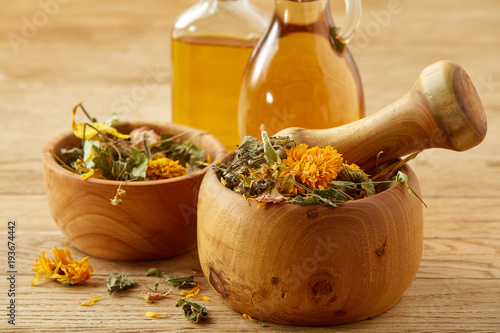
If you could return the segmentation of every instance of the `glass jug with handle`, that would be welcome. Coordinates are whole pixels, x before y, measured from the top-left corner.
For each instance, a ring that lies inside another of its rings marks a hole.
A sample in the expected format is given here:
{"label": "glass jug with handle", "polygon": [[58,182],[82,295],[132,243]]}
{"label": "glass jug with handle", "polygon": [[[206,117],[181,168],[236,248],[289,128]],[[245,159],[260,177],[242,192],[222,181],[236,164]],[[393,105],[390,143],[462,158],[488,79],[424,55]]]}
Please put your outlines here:
{"label": "glass jug with handle", "polygon": [[328,0],[275,0],[274,14],[270,24],[256,46],[246,70],[240,94],[239,107],[239,128],[240,140],[247,135],[260,138],[262,129],[271,135],[285,128],[292,127],[317,128],[330,128],[357,120],[364,116],[364,96],[360,77],[355,63],[346,45],[353,35],[359,21],[361,9],[361,0],[345,0],[347,15],[346,26],[340,29],[334,25]]}

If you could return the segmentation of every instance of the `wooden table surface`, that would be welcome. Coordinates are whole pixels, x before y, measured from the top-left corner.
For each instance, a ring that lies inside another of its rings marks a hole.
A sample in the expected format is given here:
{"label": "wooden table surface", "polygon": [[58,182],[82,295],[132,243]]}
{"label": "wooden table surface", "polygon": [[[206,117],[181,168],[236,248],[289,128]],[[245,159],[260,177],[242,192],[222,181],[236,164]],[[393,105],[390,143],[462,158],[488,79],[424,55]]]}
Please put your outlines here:
{"label": "wooden table surface", "polygon": [[[2,0],[0,14],[0,220],[3,227],[0,231],[0,331],[80,332],[111,331],[131,332],[196,330],[217,332],[284,331],[450,332],[465,331],[500,332],[500,114],[500,2],[495,0],[420,0],[365,0],[362,22],[351,47],[361,73],[366,97],[367,112],[372,113],[403,95],[412,85],[422,69],[433,62],[443,59],[455,60],[469,73],[482,99],[489,123],[488,134],[483,143],[470,151],[460,153],[438,150],[424,152],[411,164],[419,177],[425,202],[424,251],[420,269],[412,285],[394,307],[374,319],[337,327],[319,328],[294,327],[270,324],[268,328],[247,319],[227,308],[211,289],[200,272],[196,251],[160,262],[121,262],[90,258],[94,271],[94,277],[82,286],[67,287],[46,279],[32,288],[32,264],[40,253],[58,247],[68,246],[76,259],[85,256],[65,239],[50,215],[46,201],[41,168],[41,150],[44,143],[57,134],[70,128],[70,110],[81,100],[97,118],[103,119],[119,108],[121,120],[149,119],[170,120],[170,31],[176,15],[197,1],[151,0],[141,1],[107,0],[28,0],[10,1]],[[201,294],[211,297],[206,305],[210,313],[209,320],[199,325],[189,323],[175,306],[176,296],[149,305],[137,297],[143,285],[157,279],[143,276],[148,267],[159,267],[176,274],[194,274],[202,287]],[[103,283],[108,275],[116,270],[135,277],[139,285],[124,297],[108,296]],[[15,256],[15,295],[9,295],[7,238],[9,221],[16,221]],[[159,84],[143,89],[146,93],[131,99],[131,92],[152,77]],[[77,302],[99,295],[104,298],[93,306],[83,308]],[[339,26],[343,23],[342,4],[338,0],[332,7]],[[256,4],[269,14],[274,3],[270,0],[254,0]],[[15,300],[15,326],[10,325],[7,306]],[[154,319],[144,316],[147,311],[169,314],[170,318]]]}

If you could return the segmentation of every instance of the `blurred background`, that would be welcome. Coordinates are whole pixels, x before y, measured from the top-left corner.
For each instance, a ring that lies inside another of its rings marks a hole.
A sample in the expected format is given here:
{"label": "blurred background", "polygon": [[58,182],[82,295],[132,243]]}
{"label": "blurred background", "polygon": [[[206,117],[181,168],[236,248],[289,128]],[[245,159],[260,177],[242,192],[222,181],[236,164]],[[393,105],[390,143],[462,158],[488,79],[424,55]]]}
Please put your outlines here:
{"label": "blurred background", "polygon": [[[29,193],[32,199],[41,203],[45,200],[41,171],[40,154],[43,144],[56,134],[69,130],[73,106],[82,101],[90,113],[103,121],[113,112],[118,112],[122,120],[143,119],[165,121],[171,120],[171,46],[170,35],[174,22],[179,14],[194,4],[196,0],[149,0],[141,1],[109,0],[24,0],[14,1],[0,0],[0,102],[0,121],[2,125],[2,140],[0,144],[0,210],[13,212],[17,218],[40,228],[55,229],[47,210],[30,213],[30,205],[16,199],[16,195]],[[457,1],[362,0],[363,10],[361,22],[356,35],[349,45],[360,71],[365,94],[366,112],[370,114],[397,99],[409,90],[423,68],[436,61],[443,59],[453,60],[463,66],[475,83],[489,116],[490,130],[498,130],[500,75],[500,21],[498,17],[499,2],[495,0]],[[345,9],[343,1],[330,1],[336,24],[342,27]],[[252,0],[266,15],[270,15],[274,4],[272,0]],[[499,143],[486,140],[481,151],[496,151]],[[447,153],[428,152],[435,158],[447,158]],[[22,188],[15,187],[16,179],[22,179],[26,185]],[[419,163],[424,164],[426,159],[424,154]]]}

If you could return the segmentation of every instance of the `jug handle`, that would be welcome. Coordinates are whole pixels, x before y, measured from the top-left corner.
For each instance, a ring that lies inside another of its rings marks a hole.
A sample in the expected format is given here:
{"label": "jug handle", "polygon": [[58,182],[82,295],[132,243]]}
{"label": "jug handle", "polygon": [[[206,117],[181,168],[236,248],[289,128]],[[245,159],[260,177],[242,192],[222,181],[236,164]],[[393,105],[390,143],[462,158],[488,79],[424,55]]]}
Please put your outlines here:
{"label": "jug handle", "polygon": [[341,43],[346,44],[351,40],[359,24],[361,16],[361,0],[345,0],[346,14],[346,18],[345,25],[339,32],[336,37]]}

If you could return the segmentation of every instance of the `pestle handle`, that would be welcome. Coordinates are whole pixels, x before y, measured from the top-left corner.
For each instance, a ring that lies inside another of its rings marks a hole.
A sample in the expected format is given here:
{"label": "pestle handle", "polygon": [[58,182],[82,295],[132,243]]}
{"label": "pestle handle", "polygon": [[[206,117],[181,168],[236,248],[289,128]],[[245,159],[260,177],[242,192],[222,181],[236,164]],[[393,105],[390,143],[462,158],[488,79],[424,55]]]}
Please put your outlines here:
{"label": "pestle handle", "polygon": [[289,128],[281,131],[274,135],[290,135],[299,143],[322,147],[330,145],[342,153],[346,162],[358,164],[367,170],[392,160],[414,152],[431,148],[440,148],[463,151],[478,145],[485,137],[487,129],[486,116],[481,101],[471,80],[465,71],[454,62],[443,60],[426,67],[411,90],[398,100],[374,114],[349,124],[329,129],[320,129],[312,130],[300,128]]}

